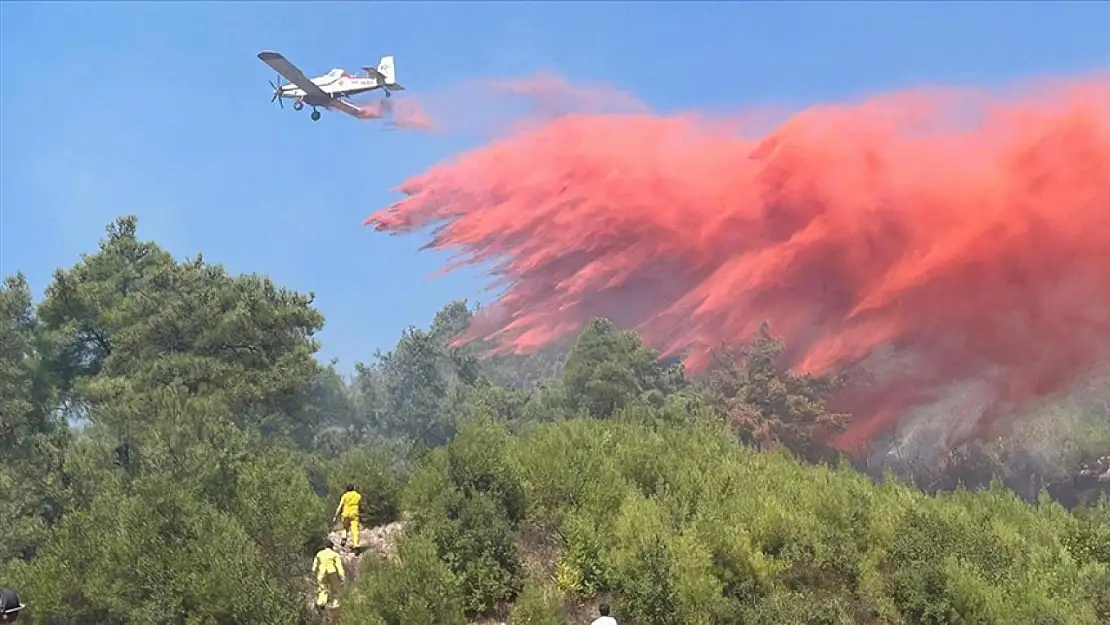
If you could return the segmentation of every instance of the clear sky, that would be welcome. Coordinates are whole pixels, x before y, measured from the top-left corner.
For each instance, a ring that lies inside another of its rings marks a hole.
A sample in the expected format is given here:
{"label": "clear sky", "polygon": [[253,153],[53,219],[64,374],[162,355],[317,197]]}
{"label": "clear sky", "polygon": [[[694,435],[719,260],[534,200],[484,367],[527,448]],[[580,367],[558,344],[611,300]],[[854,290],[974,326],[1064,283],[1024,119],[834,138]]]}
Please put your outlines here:
{"label": "clear sky", "polygon": [[398,79],[417,95],[477,79],[520,77],[550,69],[573,81],[605,82],[636,94],[656,110],[703,109],[721,112],[764,103],[799,105],[905,87],[933,84],[994,85],[1025,77],[1110,68],[1110,2],[835,2],[813,3],[639,2],[396,3],[378,2],[2,2],[0,6],[0,273],[25,272],[39,296],[57,266],[69,266],[94,249],[108,222],[124,212],[139,215],[141,237],[154,239],[179,257],[199,252],[235,272],[265,272],[282,285],[317,293],[317,303],[326,316],[322,357],[339,357],[342,371],[394,344],[404,326],[428,324],[436,311],[455,297],[481,298],[484,279],[472,271],[431,278],[444,258],[418,249],[425,237],[389,237],[360,226],[362,218],[397,199],[394,187],[443,158],[477,143],[474,137],[381,131],[380,125],[326,112],[320,123],[269,102],[274,73],[254,56],[263,48],[280,51],[312,77],[338,66],[354,71],[386,54],[395,54]]}

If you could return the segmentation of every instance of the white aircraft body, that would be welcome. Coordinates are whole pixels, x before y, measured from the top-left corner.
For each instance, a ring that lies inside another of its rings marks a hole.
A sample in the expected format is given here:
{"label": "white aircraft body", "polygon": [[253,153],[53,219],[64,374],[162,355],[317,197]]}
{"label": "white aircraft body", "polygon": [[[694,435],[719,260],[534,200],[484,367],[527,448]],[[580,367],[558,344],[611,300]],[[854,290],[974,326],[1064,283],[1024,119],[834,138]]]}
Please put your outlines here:
{"label": "white aircraft body", "polygon": [[259,58],[292,84],[278,86],[271,82],[274,92],[271,102],[277,100],[280,105],[284,99],[293,99],[293,109],[300,111],[307,105],[312,108],[311,120],[316,121],[320,119],[319,107],[341,111],[356,118],[380,118],[392,109],[388,101],[381,101],[382,106],[370,108],[360,107],[346,99],[351,96],[380,89],[389,97],[396,91],[405,90],[404,86],[396,81],[394,61],[394,56],[383,56],[376,67],[361,67],[367,73],[363,76],[353,75],[342,69],[336,68],[321,76],[311,79],[278,52],[264,51],[257,54]]}

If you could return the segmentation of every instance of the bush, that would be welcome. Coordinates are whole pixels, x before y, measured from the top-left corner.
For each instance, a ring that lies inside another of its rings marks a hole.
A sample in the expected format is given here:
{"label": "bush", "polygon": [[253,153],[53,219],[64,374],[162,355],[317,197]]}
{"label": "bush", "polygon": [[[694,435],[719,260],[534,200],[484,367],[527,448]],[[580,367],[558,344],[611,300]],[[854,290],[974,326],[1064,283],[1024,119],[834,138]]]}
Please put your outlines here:
{"label": "bush", "polygon": [[1101,559],[1101,525],[1085,525],[1048,500],[1032,507],[998,485],[981,493],[960,492],[932,498],[892,481],[877,485],[846,467],[809,467],[782,453],[760,453],[734,445],[726,434],[710,426],[639,425],[620,418],[615,422],[574,421],[538,426],[513,442],[512,451],[526,479],[529,521],[552,528],[561,539],[554,583],[583,599],[610,592],[624,623],[733,623],[737,622],[872,623],[1012,622],[1095,623],[1104,600],[1093,581],[1107,574]]}
{"label": "bush", "polygon": [[384,625],[464,625],[467,621],[462,609],[465,599],[460,580],[440,558],[435,544],[430,538],[423,536],[407,536],[400,542],[398,554],[404,565],[397,565],[378,557],[370,556],[351,592],[345,593],[340,612],[341,623],[380,623]]}
{"label": "bush", "polygon": [[528,579],[518,597],[508,620],[508,625],[562,625],[569,621],[565,610],[566,594],[554,585],[533,579]]}
{"label": "bush", "polygon": [[33,565],[15,564],[5,573],[5,584],[18,588],[28,606],[27,616],[32,622],[41,614],[46,622],[89,624],[169,622],[260,622],[295,625],[304,617],[308,602],[288,598],[303,596],[300,585],[284,585],[267,573],[262,553],[237,521],[167,480],[153,479],[137,483],[135,494],[103,493],[90,508],[66,515]]}
{"label": "bush", "polygon": [[403,499],[412,519],[411,533],[427,537],[436,545],[438,554],[459,578],[464,598],[464,608],[468,615],[487,614],[515,598],[523,583],[523,571],[519,556],[512,541],[512,533],[525,512],[524,492],[507,452],[510,441],[504,430],[486,421],[475,421],[464,426],[456,440],[446,448],[436,450],[425,457],[404,492]]}
{"label": "bush", "polygon": [[668,522],[665,510],[655,501],[634,496],[626,502],[615,521],[613,558],[615,578],[614,589],[617,593],[616,609],[632,621],[665,625],[680,625],[686,623],[708,623],[712,614],[721,609],[722,584],[712,573],[711,554],[694,536]]}
{"label": "bush", "polygon": [[366,528],[391,523],[400,517],[399,501],[400,487],[389,459],[384,453],[355,448],[348,451],[338,458],[329,462],[327,482],[327,504],[330,508],[327,514],[332,514],[348,484],[353,484],[362,496],[360,508],[360,521]]}
{"label": "bush", "polygon": [[245,530],[262,551],[264,560],[272,572],[288,582],[300,580],[326,526],[327,513],[326,504],[314,492],[296,456],[279,448],[262,451],[250,460],[237,468],[233,512]]}

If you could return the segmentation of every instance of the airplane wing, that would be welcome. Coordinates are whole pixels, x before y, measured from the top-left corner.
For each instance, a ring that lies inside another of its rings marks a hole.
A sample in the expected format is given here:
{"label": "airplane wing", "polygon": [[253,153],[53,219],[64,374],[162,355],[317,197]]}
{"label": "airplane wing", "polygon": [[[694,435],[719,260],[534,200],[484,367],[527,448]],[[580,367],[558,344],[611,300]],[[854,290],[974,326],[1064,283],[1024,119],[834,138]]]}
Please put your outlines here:
{"label": "airplane wing", "polygon": [[301,89],[308,95],[323,98],[331,97],[314,83],[300,70],[282,55],[271,51],[264,51],[257,54],[258,58],[268,65],[292,83]]}

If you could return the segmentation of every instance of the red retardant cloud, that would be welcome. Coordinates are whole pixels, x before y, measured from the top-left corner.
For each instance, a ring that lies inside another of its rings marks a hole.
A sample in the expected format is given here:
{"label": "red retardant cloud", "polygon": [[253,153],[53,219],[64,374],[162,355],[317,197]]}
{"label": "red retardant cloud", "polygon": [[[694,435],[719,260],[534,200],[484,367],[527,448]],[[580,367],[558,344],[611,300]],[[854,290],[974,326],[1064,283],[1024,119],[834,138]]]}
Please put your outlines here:
{"label": "red retardant cloud", "polygon": [[505,291],[489,312],[478,317],[465,339],[483,338],[524,353],[579,331],[590,317],[605,316],[640,332],[646,342],[668,353],[688,352],[687,366],[697,372],[715,345],[746,341],[765,319],[789,348],[786,358],[795,371],[821,373],[874,363],[882,351],[900,354],[900,366],[887,365],[876,376],[877,384],[847,389],[838,400],[857,417],[838,443],[844,447],[865,441],[913,407],[930,404],[961,380],[976,379],[991,388],[986,408],[966,418],[987,426],[1012,406],[1061,390],[1104,359],[1110,338],[1110,75],[1045,85],[1009,98],[959,90],[916,91],[802,110],[765,136],[740,136],[745,117],[715,121],[695,116],[565,114],[454,158],[402,184],[406,198],[366,219],[376,230],[400,233],[439,224],[429,247],[459,251],[458,264],[492,261]]}

